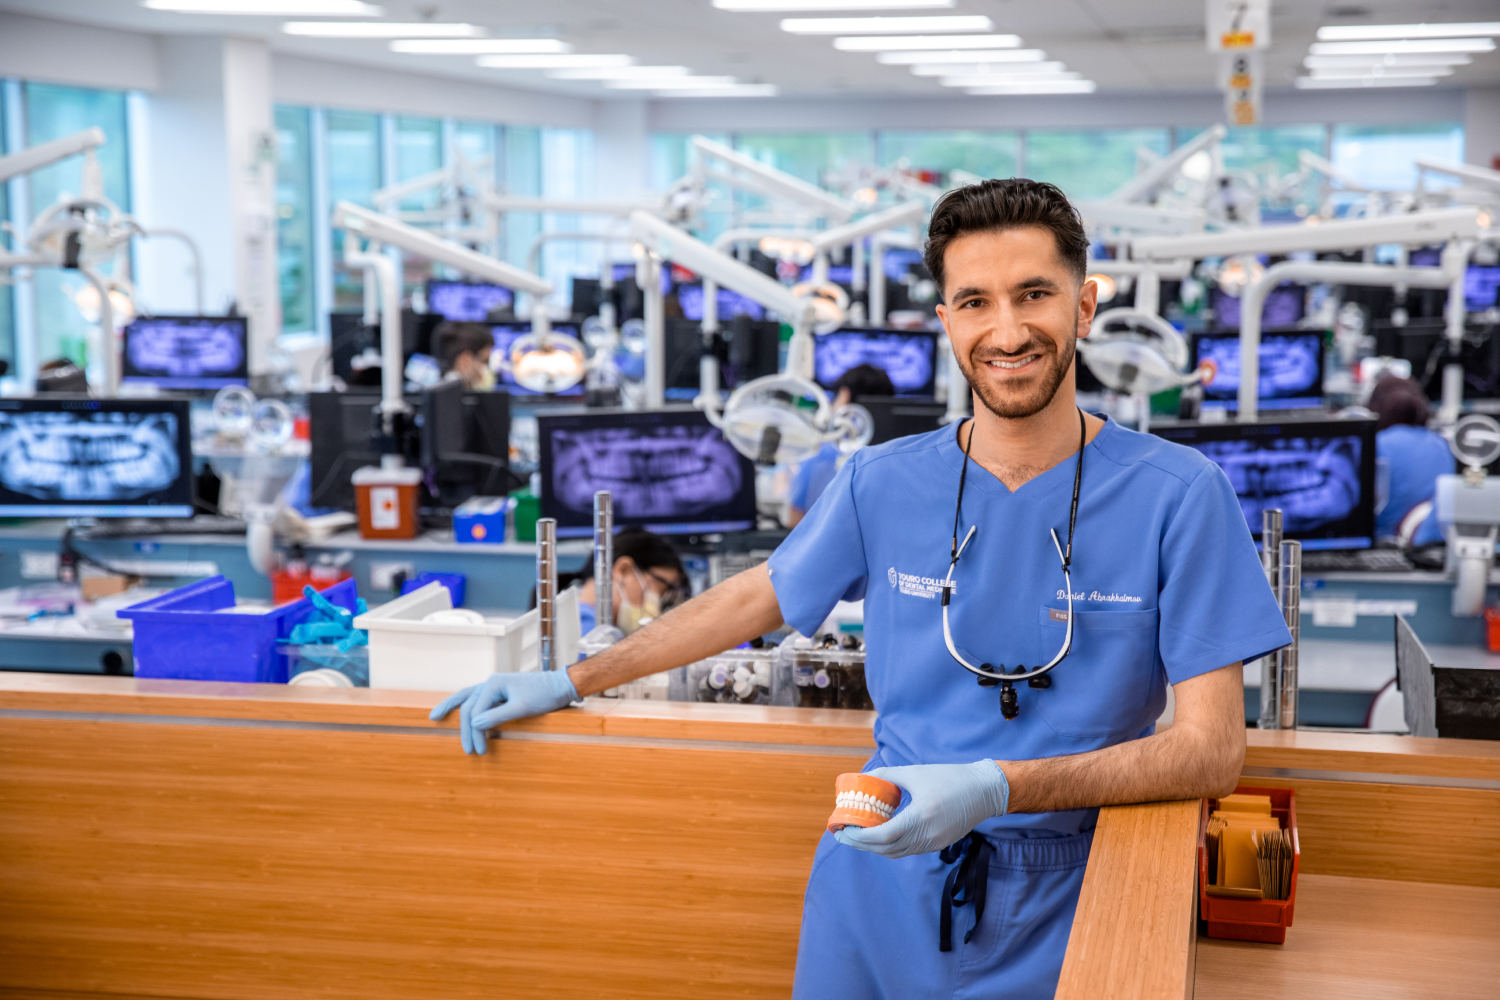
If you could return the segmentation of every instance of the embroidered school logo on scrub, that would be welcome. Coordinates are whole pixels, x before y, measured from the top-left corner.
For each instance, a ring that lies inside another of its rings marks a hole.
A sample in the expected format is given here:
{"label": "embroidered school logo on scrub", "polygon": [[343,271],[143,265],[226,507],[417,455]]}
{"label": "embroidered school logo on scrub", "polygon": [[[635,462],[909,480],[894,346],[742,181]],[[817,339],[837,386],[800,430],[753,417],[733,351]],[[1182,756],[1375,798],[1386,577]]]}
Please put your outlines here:
{"label": "embroidered school logo on scrub", "polygon": [[[943,584],[942,578],[938,578],[902,573],[891,567],[888,571],[888,578],[892,587],[898,589],[900,593],[912,596],[933,599],[941,596]],[[957,588],[956,581],[951,587],[956,594]]]}

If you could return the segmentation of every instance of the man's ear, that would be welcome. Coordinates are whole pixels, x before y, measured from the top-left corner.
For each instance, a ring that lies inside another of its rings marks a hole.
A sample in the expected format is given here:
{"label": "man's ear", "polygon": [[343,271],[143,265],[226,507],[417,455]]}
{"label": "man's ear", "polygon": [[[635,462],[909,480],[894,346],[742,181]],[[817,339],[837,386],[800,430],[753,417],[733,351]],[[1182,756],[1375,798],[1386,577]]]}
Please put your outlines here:
{"label": "man's ear", "polygon": [[1091,325],[1097,311],[1098,301],[1098,285],[1095,281],[1085,280],[1082,284],[1080,291],[1077,319],[1078,336],[1080,339],[1088,336],[1091,331]]}

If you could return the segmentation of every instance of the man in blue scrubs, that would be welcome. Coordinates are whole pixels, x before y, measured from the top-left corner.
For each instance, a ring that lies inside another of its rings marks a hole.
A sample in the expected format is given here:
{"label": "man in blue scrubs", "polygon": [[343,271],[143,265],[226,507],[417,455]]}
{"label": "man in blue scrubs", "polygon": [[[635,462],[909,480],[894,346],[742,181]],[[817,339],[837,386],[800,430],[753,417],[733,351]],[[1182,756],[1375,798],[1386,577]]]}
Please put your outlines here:
{"label": "man in blue scrubs", "polygon": [[[1084,281],[1087,239],[1077,214],[1057,187],[1024,180],[991,180],[949,192],[933,212],[925,261],[944,297],[939,313],[976,401],[973,420],[855,453],[767,565],[734,576],[608,651],[561,672],[502,675],[444,701],[435,718],[459,706],[464,747],[483,753],[485,729],[661,669],[701,658],[787,623],[810,635],[839,600],[865,600],[867,683],[879,715],[869,771],[904,788],[903,807],[888,824],[823,836],[808,880],[794,994],[798,998],[1051,997],[1055,991],[1099,805],[1223,795],[1236,785],[1245,749],[1241,663],[1286,644],[1290,638],[1265,581],[1244,516],[1223,473],[1196,452],[1079,412],[1074,401],[1075,340],[1089,331],[1096,290]],[[1066,648],[1067,654],[1034,685],[977,678],[958,657],[992,675],[1045,665]],[[1168,683],[1176,693],[1174,723],[1156,735]]]}

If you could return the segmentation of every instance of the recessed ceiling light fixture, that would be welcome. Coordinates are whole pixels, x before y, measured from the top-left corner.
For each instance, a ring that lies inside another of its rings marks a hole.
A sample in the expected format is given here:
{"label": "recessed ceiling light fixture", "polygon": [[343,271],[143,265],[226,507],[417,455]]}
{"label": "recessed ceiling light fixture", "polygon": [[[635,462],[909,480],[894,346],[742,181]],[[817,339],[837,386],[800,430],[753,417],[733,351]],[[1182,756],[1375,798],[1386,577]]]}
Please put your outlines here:
{"label": "recessed ceiling light fixture", "polygon": [[559,40],[542,38],[514,38],[510,39],[404,39],[393,41],[390,46],[392,51],[408,54],[451,55],[523,54],[555,54],[571,52],[571,46]]}
{"label": "recessed ceiling light fixture", "polygon": [[901,51],[879,53],[876,58],[879,63],[889,65],[986,62],[1015,64],[1043,62],[1046,52],[1036,49],[1004,49],[992,50]]}
{"label": "recessed ceiling light fixture", "polygon": [[252,16],[341,16],[378,17],[384,13],[381,7],[358,0],[143,0],[142,6],[153,10],[183,13]]}
{"label": "recessed ceiling light fixture", "polygon": [[642,79],[633,80],[629,79],[608,80],[603,83],[606,89],[633,90],[709,89],[719,87],[730,87],[738,84],[733,76],[683,76],[672,78]]}
{"label": "recessed ceiling light fixture", "polygon": [[577,80],[589,80],[660,79],[674,77],[684,77],[690,75],[690,68],[683,66],[643,66],[630,65],[626,66],[585,67],[548,70],[546,75],[554,79]]}
{"label": "recessed ceiling light fixture", "polygon": [[976,62],[952,63],[947,62],[914,64],[909,67],[912,74],[918,76],[950,76],[987,73],[1003,73],[1030,76],[1061,73],[1066,70],[1065,64],[1059,61],[1020,63]]}
{"label": "recessed ceiling light fixture", "polygon": [[1096,88],[1095,82],[1090,80],[1060,80],[1062,81],[1028,84],[985,85],[967,88],[965,93],[975,96],[1020,96],[1092,93]]}
{"label": "recessed ceiling light fixture", "polygon": [[1478,53],[1495,51],[1495,42],[1488,38],[1452,38],[1385,41],[1360,41],[1314,42],[1308,52],[1313,55],[1370,55],[1387,54]]}
{"label": "recessed ceiling light fixture", "polygon": [[653,96],[664,98],[709,98],[732,97],[768,97],[777,95],[776,85],[766,84],[737,84],[732,86],[702,89],[657,90]]}
{"label": "recessed ceiling light fixture", "polygon": [[515,55],[492,55],[480,56],[476,61],[479,67],[497,69],[553,69],[631,65],[634,61],[631,56],[612,54],[577,54],[535,55],[519,54]]}
{"label": "recessed ceiling light fixture", "polygon": [[952,75],[939,79],[941,86],[962,88],[980,86],[1017,84],[1022,85],[1046,85],[1054,82],[1077,81],[1082,80],[1082,74],[1075,72],[1059,72],[1035,77],[1023,74],[997,73],[985,73]]}
{"label": "recessed ceiling light fixture", "polygon": [[947,16],[788,18],[780,22],[781,29],[790,33],[819,35],[920,33],[935,32],[989,32],[993,27],[991,20],[984,16],[951,15]]}
{"label": "recessed ceiling light fixture", "polygon": [[1430,86],[1437,82],[1435,78],[1430,77],[1418,78],[1365,77],[1358,79],[1351,79],[1308,77],[1300,77],[1295,80],[1295,86],[1299,89],[1347,89]]}
{"label": "recessed ceiling light fixture", "polygon": [[1363,56],[1359,55],[1327,55],[1309,56],[1304,59],[1303,65],[1309,68],[1326,68],[1381,65],[1392,66],[1452,66],[1469,65],[1473,61],[1470,55],[1461,53],[1404,55],[1387,53],[1382,55]]}
{"label": "recessed ceiling light fixture", "polygon": [[1375,66],[1369,67],[1313,68],[1311,74],[1316,79],[1362,79],[1371,77],[1390,78],[1439,77],[1452,75],[1455,70],[1451,67],[1398,67]]}
{"label": "recessed ceiling light fixture", "polygon": [[904,36],[840,37],[834,39],[834,48],[841,51],[868,52],[919,50],[928,51],[952,49],[1015,49],[1021,46],[1021,37],[1011,34],[982,34],[978,35],[945,36],[911,35]]}
{"label": "recessed ceiling light fixture", "polygon": [[721,10],[737,12],[824,11],[915,9],[948,8],[955,5],[955,0],[713,0],[713,6]]}
{"label": "recessed ceiling light fixture", "polygon": [[1446,38],[1500,35],[1500,22],[1432,24],[1326,26],[1319,29],[1316,36],[1319,41],[1353,41]]}
{"label": "recessed ceiling light fixture", "polygon": [[483,27],[465,23],[451,23],[343,22],[291,21],[283,24],[282,30],[284,34],[307,37],[373,39],[436,38],[481,38],[487,33]]}

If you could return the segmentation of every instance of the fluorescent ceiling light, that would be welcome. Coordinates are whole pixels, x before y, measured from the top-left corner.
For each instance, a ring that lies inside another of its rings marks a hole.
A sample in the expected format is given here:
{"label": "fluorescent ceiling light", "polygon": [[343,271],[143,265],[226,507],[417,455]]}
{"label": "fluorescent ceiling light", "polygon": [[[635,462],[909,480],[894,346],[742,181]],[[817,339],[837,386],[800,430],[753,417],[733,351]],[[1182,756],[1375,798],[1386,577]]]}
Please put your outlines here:
{"label": "fluorescent ceiling light", "polygon": [[307,37],[392,39],[417,38],[479,38],[487,34],[483,27],[465,23],[452,23],[340,22],[295,21],[283,23],[282,30],[284,34]]}
{"label": "fluorescent ceiling light", "polygon": [[992,63],[988,62],[915,64],[910,66],[911,74],[918,76],[953,76],[975,74],[1008,74],[1030,76],[1053,74],[1064,72],[1066,68],[1065,64],[1059,61],[1030,63]]}
{"label": "fluorescent ceiling light", "polygon": [[1399,54],[1460,53],[1489,52],[1495,50],[1495,44],[1490,38],[1457,38],[1447,39],[1384,41],[1314,42],[1309,49],[1311,55],[1374,55],[1390,53]]}
{"label": "fluorescent ceiling light", "polygon": [[1419,77],[1440,77],[1452,75],[1454,71],[1452,67],[1396,67],[1377,66],[1367,67],[1312,68],[1312,76],[1321,79],[1360,79],[1373,77],[1388,78]]}
{"label": "fluorescent ceiling light", "polygon": [[381,7],[356,0],[143,0],[142,6],[153,10],[185,13],[254,16],[352,16],[375,17],[384,14]]}
{"label": "fluorescent ceiling light", "polygon": [[1468,65],[1472,63],[1472,56],[1465,54],[1432,54],[1404,55],[1387,53],[1383,55],[1366,56],[1354,55],[1332,55],[1310,56],[1304,59],[1303,65],[1309,68],[1329,68],[1355,66],[1451,66]]}
{"label": "fluorescent ceiling light", "polygon": [[841,34],[882,34],[938,32],[988,32],[994,27],[989,17],[953,15],[947,16],[806,18],[787,18],[780,22],[781,29],[794,34],[836,35]]}
{"label": "fluorescent ceiling light", "polygon": [[1081,73],[1069,71],[1043,75],[1039,77],[1001,73],[988,73],[953,75],[939,79],[941,86],[959,88],[979,86],[1020,84],[1031,85],[1045,85],[1053,82],[1076,81],[1081,79]]}
{"label": "fluorescent ceiling light", "polygon": [[1434,77],[1407,77],[1387,78],[1365,77],[1358,79],[1323,78],[1313,77],[1300,77],[1295,80],[1295,86],[1299,89],[1339,89],[1431,86],[1437,82]]}
{"label": "fluorescent ceiling light", "polygon": [[1020,49],[980,50],[912,51],[883,52],[876,55],[877,62],[888,65],[956,63],[974,63],[978,62],[1015,64],[1040,62],[1045,59],[1045,52],[1037,49]]}
{"label": "fluorescent ceiling light", "polygon": [[608,89],[635,90],[669,90],[673,89],[700,90],[735,86],[737,82],[733,76],[684,76],[682,77],[646,79],[622,79],[605,81],[604,86]]}
{"label": "fluorescent ceiling light", "polygon": [[723,11],[747,12],[876,10],[938,8],[954,7],[955,0],[713,0],[713,6]]}
{"label": "fluorescent ceiling light", "polygon": [[411,54],[459,55],[510,54],[554,54],[571,52],[571,46],[556,39],[536,38],[505,38],[501,39],[406,39],[393,41],[390,46],[392,51]]}
{"label": "fluorescent ceiling light", "polygon": [[713,88],[702,90],[664,90],[656,91],[654,96],[665,98],[708,98],[731,97],[764,97],[775,96],[777,88],[770,84],[738,84],[730,87]]}
{"label": "fluorescent ceiling light", "polygon": [[988,85],[967,88],[966,93],[975,96],[1017,96],[1063,94],[1083,94],[1092,93],[1096,88],[1096,82],[1089,80],[1062,81],[1030,84]]}
{"label": "fluorescent ceiling light", "polygon": [[689,68],[684,66],[602,66],[548,70],[546,75],[554,79],[578,80],[659,79],[684,76],[691,74]]}
{"label": "fluorescent ceiling light", "polygon": [[631,65],[634,61],[629,55],[576,54],[534,55],[521,54],[517,55],[494,55],[480,56],[476,61],[479,67],[497,69],[553,69]]}
{"label": "fluorescent ceiling light", "polygon": [[1316,36],[1319,41],[1346,41],[1391,40],[1426,38],[1445,38],[1500,35],[1500,22],[1475,23],[1325,26],[1319,29]]}
{"label": "fluorescent ceiling light", "polygon": [[960,36],[935,36],[919,35],[876,37],[840,37],[834,39],[834,48],[843,51],[869,52],[962,49],[1017,49],[1021,44],[1021,37],[1011,34],[983,34]]}

